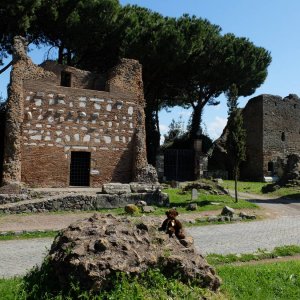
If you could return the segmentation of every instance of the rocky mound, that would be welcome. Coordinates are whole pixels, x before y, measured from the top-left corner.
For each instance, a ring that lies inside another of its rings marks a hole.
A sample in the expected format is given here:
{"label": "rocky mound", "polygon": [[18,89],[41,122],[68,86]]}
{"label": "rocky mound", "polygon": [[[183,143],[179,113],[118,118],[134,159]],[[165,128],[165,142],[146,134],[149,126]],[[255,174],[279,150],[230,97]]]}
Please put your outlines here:
{"label": "rocky mound", "polygon": [[96,214],[91,217],[73,224],[59,234],[54,241],[49,254],[49,262],[63,289],[67,287],[70,278],[76,279],[84,290],[95,291],[109,287],[112,279],[119,272],[135,275],[145,272],[149,268],[158,268],[167,276],[173,276],[179,273],[179,278],[184,282],[192,282],[215,291],[220,285],[220,281],[213,268],[209,266],[203,257],[195,252],[192,241],[184,240],[181,244],[177,238],[170,238],[165,233],[157,231],[158,226],[150,223],[142,222],[136,224],[125,218],[118,218],[111,215],[104,215]]}

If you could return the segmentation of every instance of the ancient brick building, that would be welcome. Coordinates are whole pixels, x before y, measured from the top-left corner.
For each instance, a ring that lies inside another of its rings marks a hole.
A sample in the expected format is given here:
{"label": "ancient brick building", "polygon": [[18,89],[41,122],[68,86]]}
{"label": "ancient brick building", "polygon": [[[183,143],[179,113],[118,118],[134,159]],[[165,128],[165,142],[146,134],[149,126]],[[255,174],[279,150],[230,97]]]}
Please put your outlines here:
{"label": "ancient brick building", "polygon": [[[265,94],[251,99],[243,110],[244,124],[247,134],[247,139],[246,143],[247,149],[247,161],[241,165],[241,178],[251,180],[261,180],[267,176],[280,176],[282,171],[277,163],[278,159],[286,159],[288,154],[300,154],[300,99],[295,95],[290,95],[284,98]],[[214,169],[221,168],[227,169],[230,173],[230,164],[225,152],[226,128],[217,143],[211,160]]]}
{"label": "ancient brick building", "polygon": [[57,64],[49,61],[40,66],[35,66],[27,56],[25,41],[18,37],[15,41],[14,65],[11,74],[11,81],[6,113],[6,123],[3,171],[3,185],[7,186],[22,183],[32,186],[54,187],[83,186],[97,187],[104,183],[111,182],[128,182],[141,179],[147,168],[144,126],[144,104],[141,65],[135,60],[122,59],[118,65],[106,74],[96,74]]}

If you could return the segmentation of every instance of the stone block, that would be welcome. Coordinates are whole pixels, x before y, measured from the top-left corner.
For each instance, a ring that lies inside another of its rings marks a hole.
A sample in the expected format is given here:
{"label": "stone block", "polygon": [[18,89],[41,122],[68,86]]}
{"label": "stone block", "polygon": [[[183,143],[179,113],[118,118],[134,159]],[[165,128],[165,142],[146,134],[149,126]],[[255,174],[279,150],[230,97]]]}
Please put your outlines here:
{"label": "stone block", "polygon": [[134,193],[138,193],[153,192],[159,188],[160,188],[160,184],[142,183],[132,182],[134,183],[130,183],[130,187],[132,192]]}
{"label": "stone block", "polygon": [[109,184],[104,184],[102,188],[102,192],[106,194],[127,194],[131,193],[130,185],[129,184],[113,183],[107,183]]}
{"label": "stone block", "polygon": [[151,213],[155,211],[155,208],[152,206],[142,206],[142,212],[145,213]]}

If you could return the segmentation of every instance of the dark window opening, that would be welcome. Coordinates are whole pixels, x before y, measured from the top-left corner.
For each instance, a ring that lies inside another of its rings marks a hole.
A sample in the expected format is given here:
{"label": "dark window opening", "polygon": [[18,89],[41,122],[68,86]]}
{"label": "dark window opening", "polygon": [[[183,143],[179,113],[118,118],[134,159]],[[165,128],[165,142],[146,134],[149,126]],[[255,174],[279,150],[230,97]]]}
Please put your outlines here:
{"label": "dark window opening", "polygon": [[90,164],[91,156],[90,152],[71,152],[70,176],[70,186],[90,186]]}
{"label": "dark window opening", "polygon": [[270,161],[269,163],[268,161],[268,172],[272,172],[273,174],[274,170],[274,162]]}
{"label": "dark window opening", "polygon": [[294,106],[295,110],[297,107],[297,105],[295,103]]}
{"label": "dark window opening", "polygon": [[281,140],[284,141],[286,140],[285,133],[286,132],[282,132],[281,135]]}
{"label": "dark window opening", "polygon": [[68,72],[64,71],[62,71],[61,74],[61,86],[70,87],[71,87],[71,84],[72,74]]}

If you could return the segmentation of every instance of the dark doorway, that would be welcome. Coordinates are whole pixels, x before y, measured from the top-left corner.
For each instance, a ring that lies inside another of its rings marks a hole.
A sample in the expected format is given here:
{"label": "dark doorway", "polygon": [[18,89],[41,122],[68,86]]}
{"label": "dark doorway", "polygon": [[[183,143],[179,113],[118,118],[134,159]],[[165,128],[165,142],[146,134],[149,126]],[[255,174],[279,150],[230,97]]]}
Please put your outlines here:
{"label": "dark doorway", "polygon": [[169,149],[164,151],[164,175],[168,181],[172,180],[181,181],[185,181],[194,180],[194,151],[189,149]]}
{"label": "dark doorway", "polygon": [[70,87],[71,87],[71,77],[72,79],[71,73],[64,71],[62,71],[61,74],[61,86]]}
{"label": "dark doorway", "polygon": [[90,152],[71,152],[70,176],[70,186],[89,186],[90,184],[90,160],[91,156]]}

